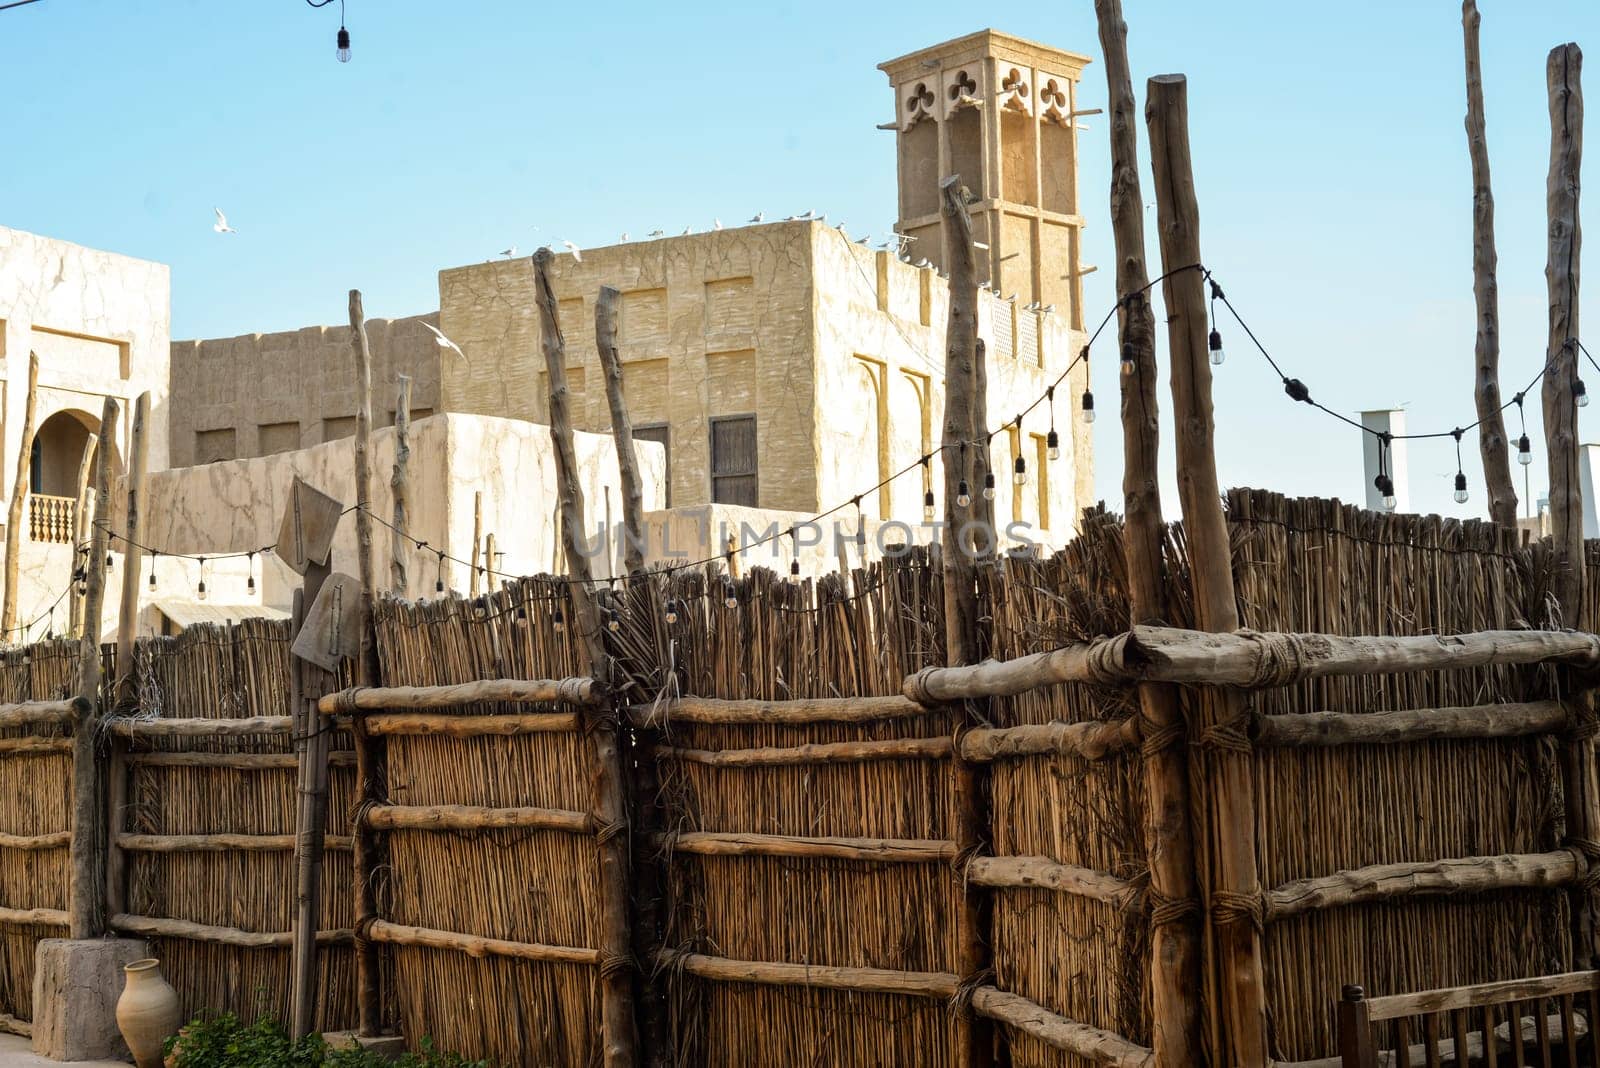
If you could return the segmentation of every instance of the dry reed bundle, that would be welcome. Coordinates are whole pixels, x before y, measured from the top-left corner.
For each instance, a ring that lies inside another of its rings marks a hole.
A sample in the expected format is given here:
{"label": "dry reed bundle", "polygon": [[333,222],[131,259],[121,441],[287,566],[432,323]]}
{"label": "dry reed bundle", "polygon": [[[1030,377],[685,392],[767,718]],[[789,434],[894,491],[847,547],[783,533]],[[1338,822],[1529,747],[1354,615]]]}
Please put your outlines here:
{"label": "dry reed bundle", "polygon": [[[0,832],[24,837],[69,830],[72,822],[71,790],[72,760],[70,749],[0,751]],[[0,652],[0,702],[8,703],[68,696],[76,692],[79,664],[78,643],[53,639]],[[67,909],[69,904],[70,859],[67,847],[44,849],[0,848],[0,906],[19,909]],[[35,946],[40,939],[66,936],[64,924],[0,924],[0,1012],[25,1020],[31,1019]],[[66,728],[19,727],[0,729],[0,739],[65,738]]]}
{"label": "dry reed bundle", "polygon": [[[592,949],[599,944],[598,851],[594,837],[558,831],[504,829],[476,831],[398,830],[387,835],[389,869],[380,907],[386,921],[511,941]],[[596,967],[472,956],[448,950],[397,945],[390,953],[394,1007],[402,1031],[412,1042],[428,1034],[442,1047],[506,1063],[587,1063],[597,1055],[600,1014]],[[486,678],[562,678],[589,673],[570,624],[556,628],[556,609],[566,622],[574,619],[566,582],[530,578],[471,601],[452,598],[419,604],[385,600],[373,612],[383,686],[451,684]],[[512,736],[449,737],[396,735],[389,738],[387,796],[394,805],[450,804],[592,811],[589,782],[592,746],[579,734],[541,733]],[[528,711],[538,706],[480,703],[451,710],[476,716]]]}
{"label": "dry reed bundle", "polygon": [[[128,713],[137,718],[243,718],[289,714],[289,629],[284,621],[247,619],[230,626],[195,626],[175,637],[140,639],[134,650],[138,705]],[[126,905],[130,913],[258,933],[288,933],[294,924],[295,868],[291,849],[128,853]],[[155,765],[134,760],[127,773],[126,832],[151,835],[294,835],[297,816],[296,772],[293,765],[249,768]],[[262,1012],[285,1018],[290,994],[288,947],[258,948],[163,936],[152,940],[153,951],[167,959],[167,971],[187,1013],[207,1015],[228,1011],[249,1019]],[[295,740],[284,733],[256,735],[134,738],[129,753],[292,754]],[[353,960],[347,944],[319,949],[319,1026],[336,1030],[354,1022]],[[348,930],[353,922],[349,852],[328,852],[321,918],[322,930]],[[355,780],[348,765],[334,764],[330,774],[329,834],[348,835],[355,797]],[[342,731],[331,740],[336,749],[350,748]]]}
{"label": "dry reed bundle", "polygon": [[[1258,861],[1263,887],[1367,864],[1549,850],[1558,844],[1561,797],[1552,738],[1434,741],[1401,745],[1259,751],[1255,757]],[[1259,491],[1234,490],[1229,497],[1241,621],[1252,628],[1347,634],[1430,634],[1546,625],[1532,553],[1517,546],[1513,535],[1487,524],[1377,514],[1319,499],[1292,500]],[[1545,889],[1370,904],[1302,915],[1269,925],[1264,941],[1269,1003],[1276,1053],[1292,1060],[1333,1053],[1329,1007],[1342,983],[1358,982],[1377,994],[1540,974],[1563,969],[1571,962],[1564,896]],[[1252,695],[1259,712],[1281,714],[1315,711],[1364,712],[1530,700],[1552,696],[1549,671],[1507,668],[1320,679]]]}

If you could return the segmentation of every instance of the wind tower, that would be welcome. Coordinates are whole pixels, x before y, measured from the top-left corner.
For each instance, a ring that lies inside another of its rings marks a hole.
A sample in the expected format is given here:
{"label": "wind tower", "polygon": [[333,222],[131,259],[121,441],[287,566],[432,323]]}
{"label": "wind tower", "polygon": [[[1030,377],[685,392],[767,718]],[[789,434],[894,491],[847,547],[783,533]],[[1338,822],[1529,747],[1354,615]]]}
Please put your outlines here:
{"label": "wind tower", "polygon": [[894,89],[898,174],[899,232],[914,238],[907,251],[913,263],[926,258],[943,269],[945,254],[939,200],[939,181],[956,173],[975,199],[970,206],[976,240],[988,247],[976,249],[978,280],[1026,302],[1053,305],[1074,330],[1082,330],[1080,249],[1082,221],[1078,197],[1077,164],[1077,86],[1089,58],[988,29],[926,48],[880,64]]}

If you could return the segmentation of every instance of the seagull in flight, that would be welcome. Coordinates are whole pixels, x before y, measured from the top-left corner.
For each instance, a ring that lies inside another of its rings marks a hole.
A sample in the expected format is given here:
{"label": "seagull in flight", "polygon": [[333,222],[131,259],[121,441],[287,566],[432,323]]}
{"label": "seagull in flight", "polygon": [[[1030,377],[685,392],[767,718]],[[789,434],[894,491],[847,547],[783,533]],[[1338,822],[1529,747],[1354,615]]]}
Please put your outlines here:
{"label": "seagull in flight", "polygon": [[454,352],[466,362],[471,363],[461,348],[452,340],[431,324],[422,320],[420,324],[433,334],[437,345],[442,349]]}
{"label": "seagull in flight", "polygon": [[214,211],[216,219],[213,225],[214,232],[221,234],[237,233],[238,231],[230,226],[224,213],[220,208],[214,207]]}
{"label": "seagull in flight", "polygon": [[575,261],[581,263],[582,259],[581,250],[579,246],[572,241],[563,239],[561,243],[564,248],[574,256]]}

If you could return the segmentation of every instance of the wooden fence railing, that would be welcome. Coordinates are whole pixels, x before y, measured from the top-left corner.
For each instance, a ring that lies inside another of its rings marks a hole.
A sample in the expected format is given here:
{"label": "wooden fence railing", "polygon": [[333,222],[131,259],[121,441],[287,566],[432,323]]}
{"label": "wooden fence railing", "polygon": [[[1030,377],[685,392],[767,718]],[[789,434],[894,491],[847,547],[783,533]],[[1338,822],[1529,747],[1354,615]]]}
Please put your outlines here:
{"label": "wooden fence railing", "polygon": [[76,513],[76,501],[72,498],[33,493],[28,495],[28,518],[30,539],[36,542],[71,543],[76,535],[75,519]]}

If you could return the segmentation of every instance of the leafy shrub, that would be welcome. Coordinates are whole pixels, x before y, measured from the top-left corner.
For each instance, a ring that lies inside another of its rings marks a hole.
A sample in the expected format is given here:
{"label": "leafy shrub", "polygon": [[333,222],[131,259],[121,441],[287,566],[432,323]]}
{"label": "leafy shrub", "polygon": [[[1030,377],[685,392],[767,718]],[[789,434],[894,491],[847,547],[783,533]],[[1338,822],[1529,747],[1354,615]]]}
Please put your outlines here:
{"label": "leafy shrub", "polygon": [[456,1054],[440,1053],[425,1036],[420,1053],[408,1053],[393,1062],[375,1053],[358,1048],[334,1050],[318,1035],[311,1035],[293,1042],[280,1023],[266,1016],[246,1025],[231,1013],[208,1019],[195,1019],[166,1043],[167,1068],[489,1068],[488,1061],[469,1061]]}

